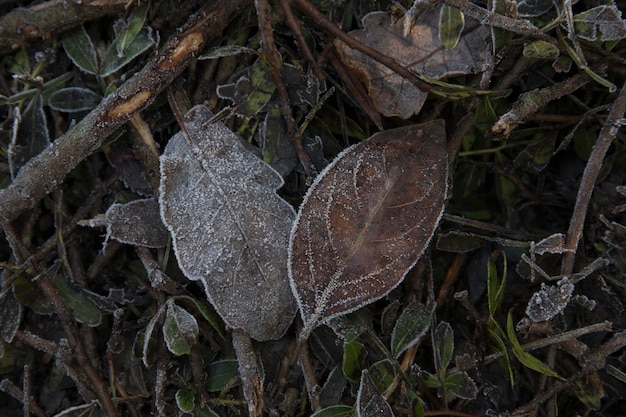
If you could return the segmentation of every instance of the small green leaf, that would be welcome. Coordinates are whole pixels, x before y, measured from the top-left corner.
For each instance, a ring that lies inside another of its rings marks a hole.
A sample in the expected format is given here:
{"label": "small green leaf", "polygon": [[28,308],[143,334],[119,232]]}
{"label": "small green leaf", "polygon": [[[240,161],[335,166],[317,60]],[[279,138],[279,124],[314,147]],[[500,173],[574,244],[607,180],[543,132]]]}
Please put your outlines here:
{"label": "small green leaf", "polygon": [[558,48],[554,45],[548,42],[542,40],[538,40],[524,46],[523,55],[528,58],[543,59],[555,59],[559,57],[560,53]]}
{"label": "small green leaf", "polygon": [[311,417],[344,417],[350,415],[354,412],[354,408],[349,406],[341,405],[337,405],[325,408],[314,413]]}
{"label": "small green leaf", "polygon": [[210,305],[195,298],[188,296],[177,296],[172,299],[183,299],[192,302],[206,321],[216,330],[219,335],[223,340],[227,340],[227,336],[224,323],[220,316],[215,311]]}
{"label": "small green leaf", "polygon": [[475,124],[478,129],[483,132],[489,131],[491,127],[498,119],[497,115],[489,97],[485,96],[480,102],[477,108],[475,116]]}
{"label": "small green leaf", "polygon": [[[513,37],[513,32],[505,29],[494,26],[491,26],[491,31],[494,45],[493,48],[494,55],[500,51],[509,44]],[[501,15],[511,17],[513,13],[517,14],[517,8],[515,4],[509,0],[493,0],[491,12]]]}
{"label": "small green leaf", "polygon": [[30,73],[30,62],[27,50],[23,48],[18,50],[12,58],[6,61],[9,65],[9,72],[14,75],[25,75]]}
{"label": "small green leaf", "polygon": [[328,326],[332,328],[335,333],[343,339],[345,343],[351,342],[372,327],[372,313],[366,309],[360,309],[348,315],[335,317],[328,321]]}
{"label": "small green leaf", "polygon": [[148,9],[149,1],[140,6],[133,8],[127,20],[121,19],[117,20],[114,24],[114,29],[116,36],[116,40],[115,44],[117,49],[118,56],[123,57],[131,44],[133,43],[143,27]]}
{"label": "small green leaf", "polygon": [[188,413],[192,411],[195,407],[195,399],[192,393],[185,389],[178,389],[175,395],[175,399],[178,407],[181,411]]}
{"label": "small green leaf", "polygon": [[360,380],[362,370],[361,365],[362,356],[364,353],[364,345],[354,339],[353,341],[344,344],[343,361],[342,368],[345,376],[350,380],[355,382]]}
{"label": "small green leaf", "polygon": [[396,372],[395,368],[390,360],[385,359],[375,363],[369,368],[369,372],[379,392],[384,392],[392,385],[394,381],[396,376]]}
{"label": "small green leaf", "polygon": [[90,110],[96,107],[101,100],[101,96],[88,89],[79,87],[68,87],[56,91],[49,96],[48,104],[52,109],[63,112],[76,112]]}
{"label": "small green leaf", "polygon": [[102,320],[102,315],[98,307],[87,299],[83,294],[72,289],[65,278],[61,275],[57,275],[52,281],[64,303],[71,309],[75,320],[80,323],[83,323],[91,327],[95,327],[99,326]]}
{"label": "small green leaf", "polygon": [[503,206],[508,207],[513,207],[515,202],[517,199],[519,192],[517,188],[513,182],[503,175],[497,175],[495,179],[496,183],[496,193],[500,200]]}
{"label": "small green leaf", "polygon": [[443,375],[451,362],[454,352],[454,333],[449,323],[445,322],[440,322],[436,328],[433,335],[435,347],[435,352],[438,358],[441,374]]}
{"label": "small green leaf", "polygon": [[626,38],[626,24],[622,18],[620,10],[614,5],[602,5],[584,11],[574,16],[574,27],[577,36],[587,40],[594,41],[598,39],[597,31],[601,31],[601,41],[618,40]]}
{"label": "small green leaf", "polygon": [[500,334],[502,334],[500,327],[495,323],[495,319],[490,318],[490,327],[494,327],[499,330],[497,332],[491,328],[488,329],[490,335],[496,342],[503,353],[506,370],[508,371],[511,387],[515,387],[515,380],[513,370],[511,366],[510,360],[507,348],[505,343]]}
{"label": "small green leaf", "polygon": [[499,279],[495,261],[494,259],[490,259],[487,265],[487,282],[488,304],[491,317],[494,317],[500,306],[504,297],[504,293],[506,285],[507,269],[506,255],[503,255],[503,266],[502,280]]}
{"label": "small green leaf", "polygon": [[426,386],[426,387],[431,388],[438,388],[442,387],[442,383],[437,376],[434,375],[428,372],[424,371],[422,374],[422,380]]}
{"label": "small green leaf", "polygon": [[144,27],[131,44],[126,46],[123,55],[119,57],[118,50],[118,38],[110,45],[105,54],[100,71],[100,76],[105,77],[114,73],[129,63],[135,58],[147,50],[155,44],[155,41],[152,35],[152,29],[149,27]]}
{"label": "small green leaf", "polygon": [[535,357],[523,350],[523,348],[519,342],[516,335],[513,323],[512,314],[509,312],[507,319],[507,334],[512,347],[513,353],[522,364],[527,367],[545,375],[564,380],[564,378],[560,377],[555,371]]}
{"label": "small green leaf", "polygon": [[207,391],[212,392],[218,392],[228,387],[234,386],[236,381],[239,377],[238,368],[239,364],[237,360],[225,360],[221,361],[217,361],[210,364],[207,371]]}
{"label": "small green leaf", "polygon": [[457,372],[447,376],[444,383],[444,388],[450,393],[457,397],[470,400],[475,399],[478,390],[476,385],[472,378],[465,372]]}
{"label": "small green leaf", "polygon": [[444,4],[441,10],[439,26],[439,38],[445,49],[453,49],[458,43],[465,26],[464,14],[459,10]]}
{"label": "small green leaf", "polygon": [[163,335],[169,351],[178,356],[190,353],[192,345],[196,344],[199,332],[199,328],[195,317],[181,307],[177,305],[171,299],[167,301],[167,307],[166,318],[163,327]]}
{"label": "small green leaf", "polygon": [[62,37],[61,41],[66,53],[75,65],[83,71],[90,74],[98,74],[98,63],[95,48],[92,41],[84,28],[82,26],[65,33]]}
{"label": "small green leaf", "polygon": [[430,326],[432,316],[436,307],[435,303],[423,304],[415,302],[408,305],[403,311],[397,321],[391,336],[391,353],[396,359],[405,351],[416,344],[424,335]]}

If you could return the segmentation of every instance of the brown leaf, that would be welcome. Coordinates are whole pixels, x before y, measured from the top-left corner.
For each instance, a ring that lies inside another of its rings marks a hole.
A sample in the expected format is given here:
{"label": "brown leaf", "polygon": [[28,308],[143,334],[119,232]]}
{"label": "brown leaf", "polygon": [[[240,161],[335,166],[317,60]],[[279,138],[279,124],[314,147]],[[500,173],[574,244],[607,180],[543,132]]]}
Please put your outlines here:
{"label": "brown leaf", "polygon": [[[445,49],[441,43],[438,33],[438,27],[440,8],[424,12],[415,23],[407,37],[403,37],[403,20],[393,21],[391,14],[384,12],[373,12],[363,18],[363,29],[349,32],[352,37],[378,51],[387,54],[401,64],[422,75],[438,79],[448,76],[464,74],[480,71],[485,64],[487,45],[485,38],[488,32],[484,26],[478,25],[477,21],[466,16],[466,30],[455,47],[451,49]],[[334,42],[341,59],[365,84],[377,110],[385,116],[396,116],[406,119],[419,112],[426,98],[426,94],[396,73],[362,53],[350,48],[344,43],[338,40]]]}
{"label": "brown leaf", "polygon": [[303,336],[307,336],[313,328],[329,319],[355,310],[384,296],[398,285],[426,248],[442,215],[446,198],[448,169],[444,120],[427,122],[377,133],[366,141],[345,150],[321,173],[309,190],[302,204],[291,235],[289,264],[291,285],[298,301],[304,324]]}

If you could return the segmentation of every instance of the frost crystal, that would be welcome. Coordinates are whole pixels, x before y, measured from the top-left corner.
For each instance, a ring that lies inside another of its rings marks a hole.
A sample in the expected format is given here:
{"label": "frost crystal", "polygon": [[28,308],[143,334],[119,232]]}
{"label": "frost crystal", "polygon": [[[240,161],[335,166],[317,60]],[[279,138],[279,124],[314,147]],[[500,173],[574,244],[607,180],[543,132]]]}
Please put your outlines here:
{"label": "frost crystal", "polygon": [[568,304],[571,298],[575,286],[570,282],[568,277],[564,277],[554,285],[548,286],[544,284],[541,285],[541,290],[535,293],[531,298],[526,309],[526,313],[531,320],[535,322],[547,321],[551,319],[563,310]]}

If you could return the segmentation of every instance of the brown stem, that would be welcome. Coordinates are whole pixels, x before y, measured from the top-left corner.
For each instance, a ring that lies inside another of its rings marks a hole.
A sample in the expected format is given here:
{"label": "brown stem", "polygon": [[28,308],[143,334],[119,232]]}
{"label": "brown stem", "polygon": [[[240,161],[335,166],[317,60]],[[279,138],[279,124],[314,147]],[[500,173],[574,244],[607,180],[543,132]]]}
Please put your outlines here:
{"label": "brown stem", "polygon": [[242,382],[244,395],[248,404],[248,412],[251,417],[261,416],[264,402],[263,399],[263,387],[264,383],[261,372],[258,366],[256,354],[250,337],[248,333],[241,329],[234,329],[232,332],[232,338],[233,344],[239,365],[239,371]]}
{"label": "brown stem", "polygon": [[281,6],[285,15],[286,22],[293,32],[294,37],[296,40],[303,56],[308,61],[316,75],[320,80],[324,80],[327,78],[319,64],[315,59],[307,44],[303,34],[290,6],[289,0],[280,0]]}
{"label": "brown stem", "polygon": [[15,219],[23,211],[31,207],[59,184],[71,170],[90,154],[98,150],[106,138],[129,120],[133,115],[146,108],[195,58],[202,50],[208,41],[221,35],[225,27],[233,16],[249,4],[251,0],[232,0],[234,1],[210,3],[193,16],[183,28],[172,36],[156,56],[134,76],[101,102],[101,104],[76,125],[40,154],[23,166],[14,181],[0,192],[0,215],[4,223]]}
{"label": "brown stem", "polygon": [[575,206],[570,222],[565,245],[565,251],[561,270],[561,274],[568,275],[573,272],[575,256],[578,244],[581,238],[585,219],[592,193],[606,154],[610,146],[622,125],[621,119],[623,118],[626,111],[626,82],[615,101],[593,148],[585,168],[579,188]]}
{"label": "brown stem", "polygon": [[258,18],[258,24],[263,42],[263,48],[266,60],[278,92],[281,107],[281,111],[286,125],[289,138],[293,145],[307,175],[309,176],[313,175],[314,169],[309,157],[302,144],[301,137],[297,135],[298,130],[289,104],[289,100],[287,88],[281,76],[280,71],[282,64],[281,58],[276,48],[273,35],[273,29],[271,25],[271,12],[269,4],[267,0],[255,0]]}

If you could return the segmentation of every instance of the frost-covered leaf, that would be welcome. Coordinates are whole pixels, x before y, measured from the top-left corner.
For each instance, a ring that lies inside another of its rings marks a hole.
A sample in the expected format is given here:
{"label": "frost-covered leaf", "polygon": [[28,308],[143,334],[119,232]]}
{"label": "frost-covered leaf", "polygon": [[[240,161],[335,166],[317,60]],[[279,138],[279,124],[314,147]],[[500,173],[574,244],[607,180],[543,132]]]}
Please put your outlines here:
{"label": "frost-covered leaf", "polygon": [[360,384],[357,396],[357,417],[393,417],[394,415],[390,406],[382,395],[378,391],[367,370],[363,370]]}
{"label": "frost-covered leaf", "polygon": [[18,107],[14,107],[14,116],[11,140],[8,150],[9,164],[12,178],[15,178],[19,169],[35,156],[45,149],[50,145],[49,134],[46,119],[40,96],[35,96],[30,102],[26,109],[21,113]]}
{"label": "frost-covered leaf", "polygon": [[[614,5],[601,5],[582,12],[574,16],[574,23],[576,35],[587,40],[594,41],[600,38],[601,41],[607,41],[624,39],[626,36],[626,23],[622,18],[621,11]],[[598,37],[598,30],[602,35]]]}
{"label": "frost-covered leaf", "polygon": [[120,242],[127,244],[156,248],[166,246],[169,234],[162,222],[160,217],[158,201],[154,198],[137,200],[124,204],[114,204],[107,210],[106,215],[107,238],[112,238]]}
{"label": "frost-covered leaf", "polygon": [[476,396],[478,389],[472,378],[465,372],[456,372],[447,376],[444,383],[444,388],[450,393],[459,398],[471,400],[476,398]]}
{"label": "frost-covered leaf", "polygon": [[569,280],[567,276],[558,281],[556,285],[552,285],[548,286],[543,283],[541,285],[541,290],[533,294],[527,306],[526,313],[531,320],[535,322],[547,321],[551,319],[563,310],[568,304],[574,290],[574,285]]}
{"label": "frost-covered leaf", "polygon": [[[487,56],[487,43],[485,39],[488,33],[487,29],[471,18],[466,18],[466,29],[455,48],[446,50],[439,39],[439,8],[422,13],[406,38],[403,34],[403,19],[396,20],[387,12],[376,12],[366,15],[363,19],[363,29],[350,32],[351,36],[376,50],[386,54],[422,76],[437,79],[446,76],[465,74],[482,70]],[[366,80],[367,88],[374,105],[379,112],[386,116],[398,116],[406,119],[419,112],[426,98],[426,94],[392,70],[361,53],[350,48],[340,40],[335,42],[341,60],[355,73],[356,78]]]}
{"label": "frost-covered leaf", "polygon": [[554,8],[555,4],[553,0],[517,0],[517,10],[520,17],[537,17],[542,15]]}
{"label": "frost-covered leaf", "polygon": [[103,148],[108,161],[116,170],[117,175],[129,189],[138,194],[144,196],[150,196],[154,195],[154,191],[145,176],[144,170],[142,165],[134,154],[132,149],[121,141],[116,141]]}
{"label": "frost-covered leaf", "polygon": [[90,110],[100,104],[101,96],[89,89],[78,87],[67,87],[56,91],[49,96],[48,105],[55,110],[63,112],[76,112]]}
{"label": "frost-covered leaf", "polygon": [[383,392],[390,388],[393,385],[397,375],[397,372],[393,362],[388,359],[384,359],[377,362],[370,366],[368,370],[372,379],[377,387],[379,392]]}
{"label": "frost-covered leaf", "polygon": [[342,152],[316,179],[304,199],[291,235],[289,264],[291,285],[298,301],[304,324],[304,336],[320,324],[334,317],[351,312],[384,296],[398,285],[426,248],[442,215],[446,196],[448,168],[444,121],[436,120],[377,133],[369,139]]}
{"label": "frost-covered leaf", "polygon": [[560,52],[555,45],[545,41],[541,40],[537,40],[525,45],[523,51],[523,55],[528,58],[543,59],[555,59],[559,57]]}
{"label": "frost-covered leaf", "polygon": [[281,176],[242,145],[236,135],[221,123],[208,123],[213,115],[205,106],[195,106],[186,116],[186,126],[194,146],[188,144],[182,132],[172,137],[161,158],[161,182],[160,191],[161,217],[171,233],[178,264],[188,279],[202,281],[209,300],[230,327],[243,329],[257,340],[279,339],[292,321],[296,309],[295,302],[289,288],[287,274],[287,249],[290,229],[295,215],[292,207],[274,192],[284,184]]}
{"label": "frost-covered leaf", "polygon": [[259,142],[263,156],[264,161],[269,164],[284,177],[292,171],[298,163],[298,158],[294,147],[289,139],[281,112],[280,107],[271,107],[261,125],[259,131]]}
{"label": "frost-covered leaf", "polygon": [[232,102],[236,109],[237,114],[247,118],[253,117],[264,109],[274,94],[276,87],[268,67],[262,59],[258,59],[241,75],[235,83],[221,85],[217,87],[217,92],[220,98],[228,99]]}
{"label": "frost-covered leaf", "polygon": [[423,304],[415,302],[406,306],[397,321],[392,333],[391,340],[391,353],[397,358],[406,350],[415,345],[424,335],[429,328],[432,317],[436,307],[435,303]]}
{"label": "frost-covered leaf", "polygon": [[65,33],[62,37],[61,41],[65,51],[68,56],[76,66],[86,73],[94,75],[98,73],[98,62],[95,48],[91,39],[83,27],[82,26]]}
{"label": "frost-covered leaf", "polygon": [[178,356],[191,353],[191,347],[196,344],[199,333],[199,327],[195,317],[186,310],[176,304],[170,299],[167,303],[166,317],[163,326],[163,336],[169,351]]}
{"label": "frost-covered leaf", "polygon": [[118,37],[113,41],[105,53],[100,70],[100,76],[105,77],[110,75],[119,70],[130,62],[135,58],[147,50],[155,44],[155,41],[152,34],[152,29],[149,27],[144,27],[137,35],[129,45],[126,45],[122,55],[119,54]]}
{"label": "frost-covered leaf", "polygon": [[113,25],[114,30],[116,37],[114,42],[116,47],[118,56],[123,57],[130,46],[135,40],[143,27],[150,2],[146,2],[143,4],[133,8],[127,19],[118,19]]}
{"label": "frost-covered leaf", "polygon": [[113,204],[107,211],[105,215],[99,215],[94,219],[79,221],[80,226],[99,227],[106,226],[107,230],[106,240],[113,239],[125,244],[155,248],[165,247],[167,245],[169,234],[162,222],[160,217],[158,201],[154,198],[137,200],[124,204]]}
{"label": "frost-covered leaf", "polygon": [[184,389],[178,389],[175,395],[175,399],[178,407],[182,412],[188,413],[192,412],[195,406],[195,399],[193,393],[188,390]]}

